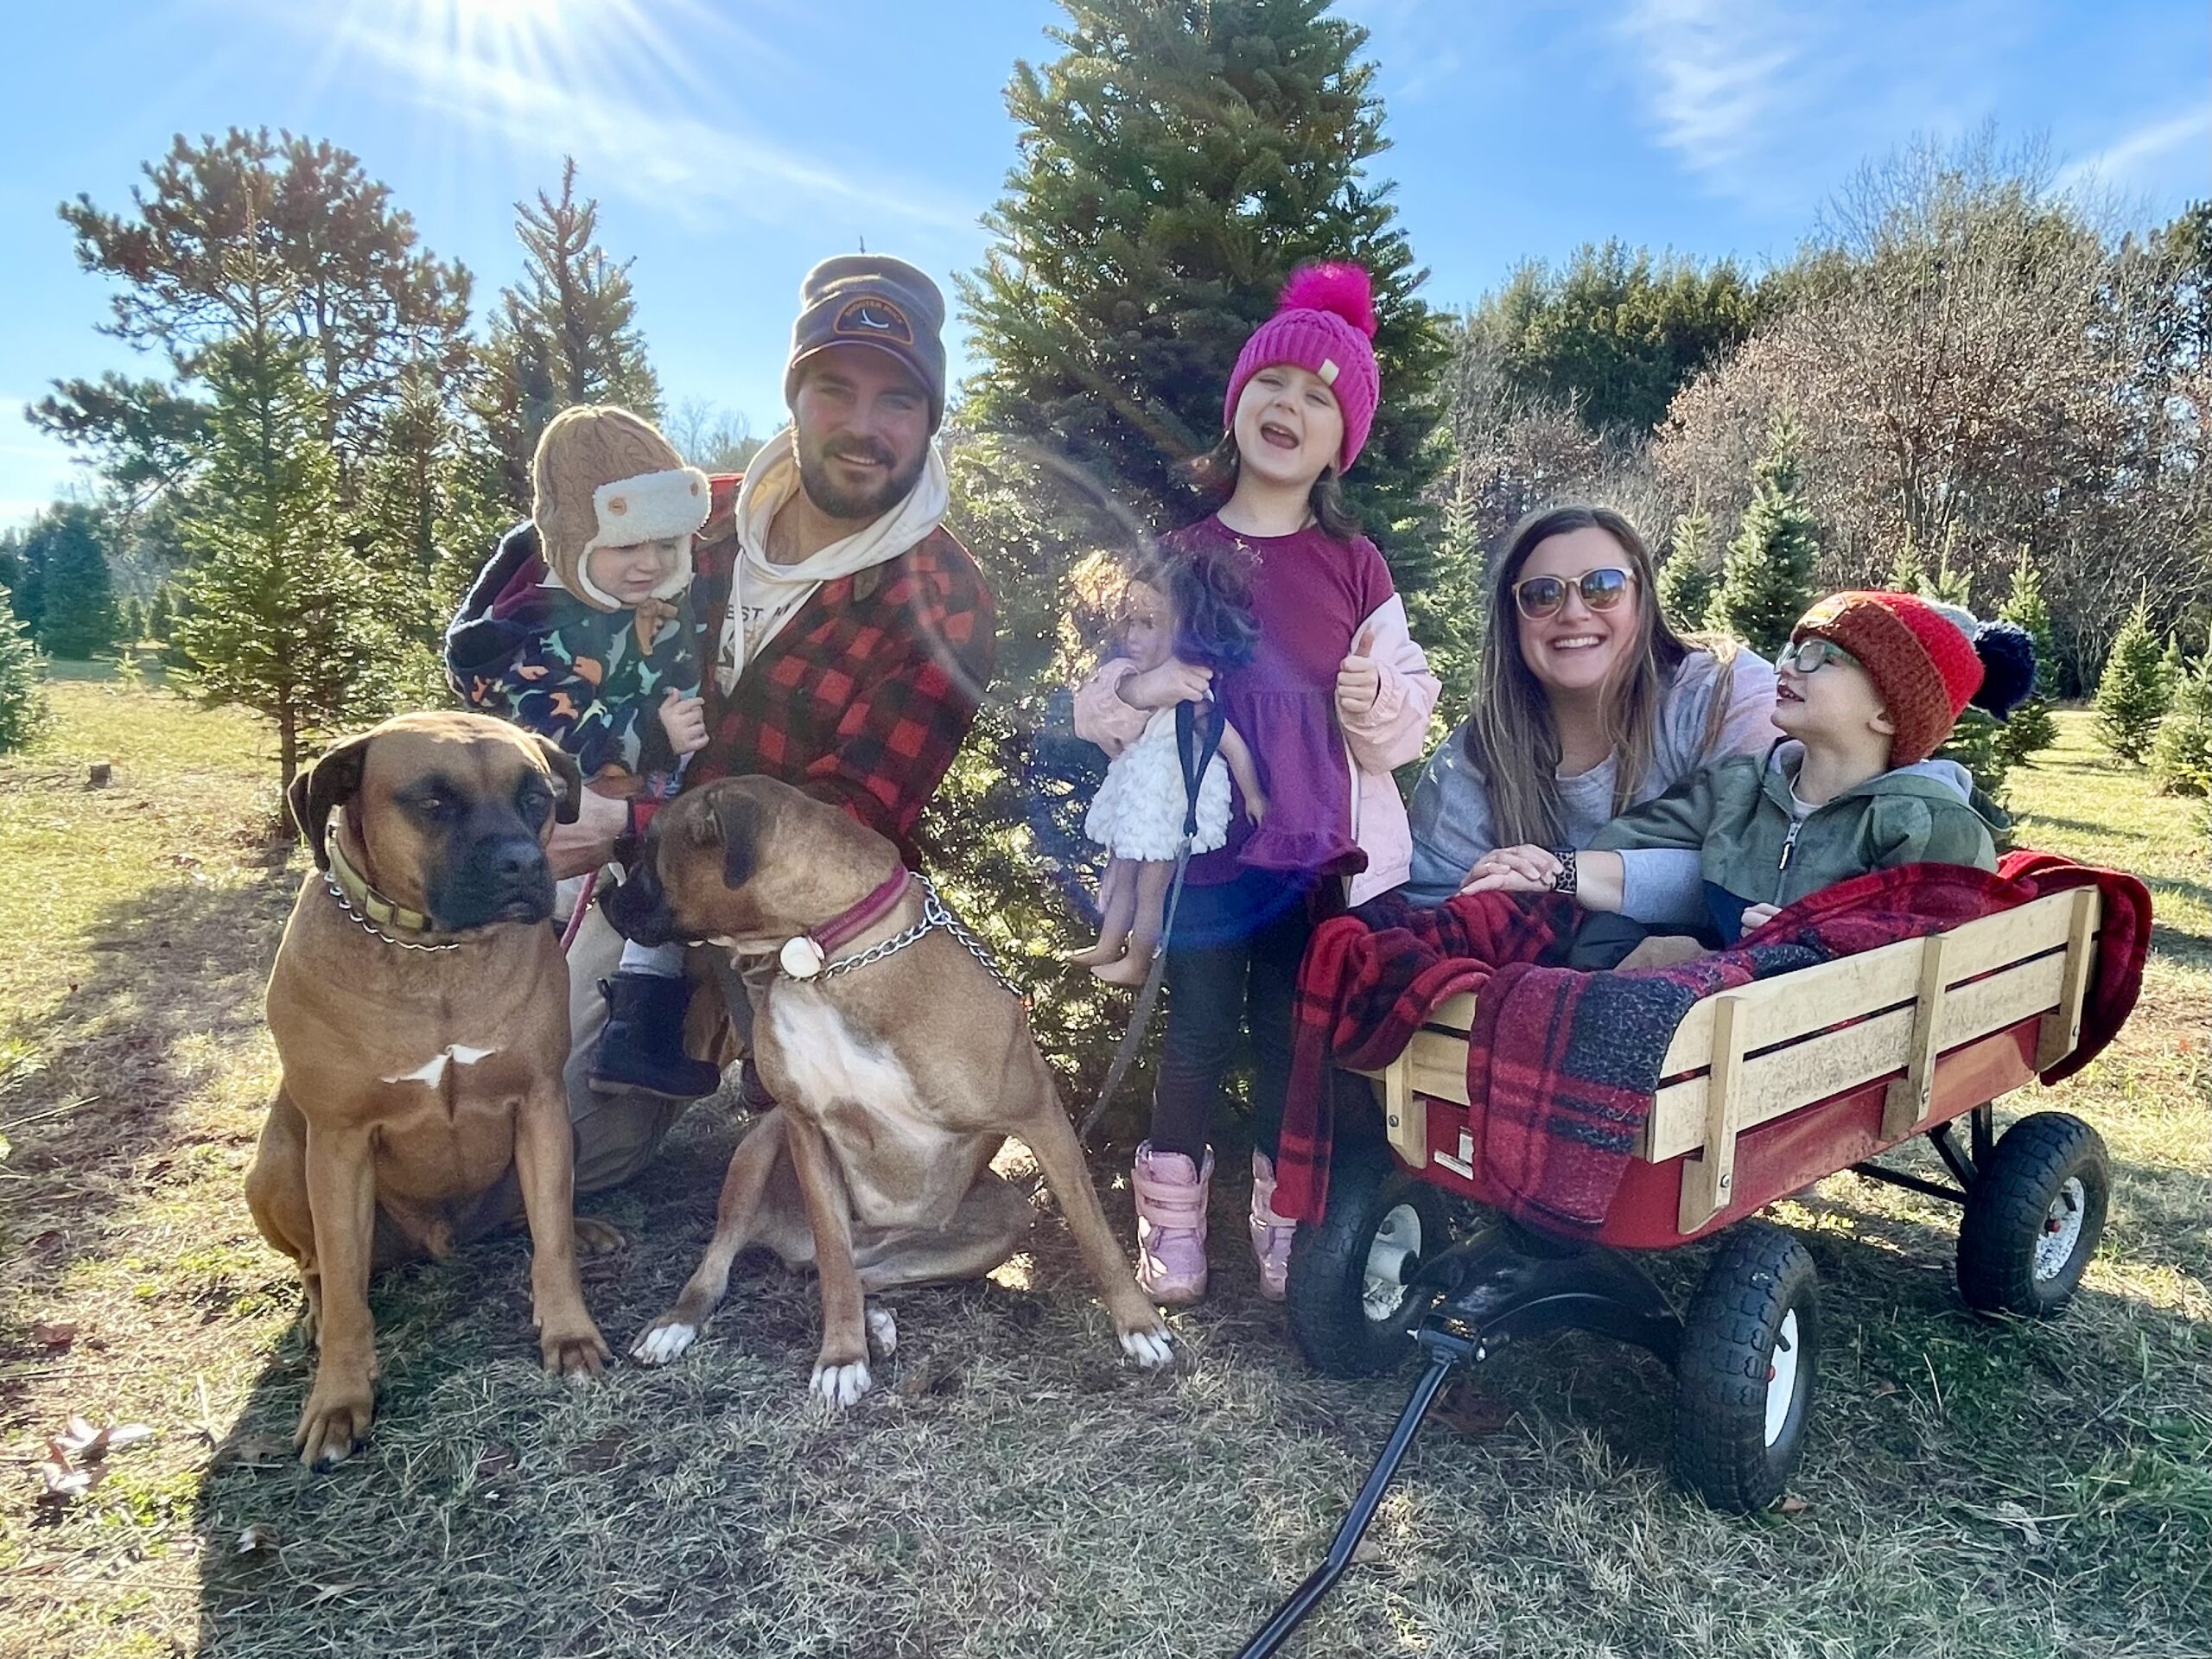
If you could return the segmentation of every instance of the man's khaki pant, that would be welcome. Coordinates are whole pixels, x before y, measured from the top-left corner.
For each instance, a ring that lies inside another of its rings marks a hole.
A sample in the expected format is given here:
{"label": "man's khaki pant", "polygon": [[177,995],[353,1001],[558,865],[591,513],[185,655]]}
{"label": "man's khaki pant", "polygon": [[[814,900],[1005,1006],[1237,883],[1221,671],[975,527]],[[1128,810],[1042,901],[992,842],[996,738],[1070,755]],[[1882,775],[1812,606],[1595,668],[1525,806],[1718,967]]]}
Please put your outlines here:
{"label": "man's khaki pant", "polygon": [[[673,1124],[690,1103],[634,1091],[601,1093],[588,1082],[594,1051],[608,1019],[608,1007],[598,985],[619,968],[623,942],[594,903],[568,950],[570,1051],[563,1072],[575,1144],[575,1190],[580,1196],[622,1185],[639,1173],[658,1151]],[[456,1243],[482,1238],[518,1219],[522,1213],[519,1189],[512,1170],[455,1219]],[[715,1026],[723,1000],[713,978],[693,976],[692,1035]],[[582,887],[581,878],[561,882],[556,891],[555,925],[564,928]],[[741,1030],[750,1028],[749,1003],[737,1013]]]}

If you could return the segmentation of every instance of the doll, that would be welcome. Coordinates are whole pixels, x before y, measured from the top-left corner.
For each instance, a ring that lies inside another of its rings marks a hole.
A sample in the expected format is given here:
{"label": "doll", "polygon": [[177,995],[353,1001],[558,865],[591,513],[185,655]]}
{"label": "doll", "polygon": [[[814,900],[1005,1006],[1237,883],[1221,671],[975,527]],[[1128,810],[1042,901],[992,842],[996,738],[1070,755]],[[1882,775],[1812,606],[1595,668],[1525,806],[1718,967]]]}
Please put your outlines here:
{"label": "doll", "polygon": [[[1096,944],[1067,956],[1109,983],[1141,987],[1161,940],[1165,908],[1188,804],[1176,736],[1176,703],[1154,710],[1141,735],[1110,762],[1084,821],[1085,834],[1111,855],[1100,889],[1102,926]],[[1130,662],[1132,677],[1176,662],[1217,671],[1250,658],[1256,633],[1236,553],[1223,551],[1153,558],[1128,575],[1119,611],[1117,653]],[[1257,826],[1267,805],[1249,747],[1240,734],[1224,721],[1217,751],[1201,777],[1192,855],[1224,845],[1230,816],[1232,777],[1248,819]]]}

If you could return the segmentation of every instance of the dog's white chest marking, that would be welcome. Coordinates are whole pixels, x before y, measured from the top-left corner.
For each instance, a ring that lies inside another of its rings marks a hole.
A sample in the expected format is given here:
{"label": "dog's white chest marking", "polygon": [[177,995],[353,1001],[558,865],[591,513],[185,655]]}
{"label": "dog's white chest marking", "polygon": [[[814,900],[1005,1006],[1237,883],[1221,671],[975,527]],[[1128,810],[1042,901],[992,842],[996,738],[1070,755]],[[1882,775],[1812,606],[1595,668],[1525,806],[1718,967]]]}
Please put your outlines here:
{"label": "dog's white chest marking", "polygon": [[792,1083],[808,1103],[822,1110],[841,1103],[855,1103],[904,1127],[925,1128],[929,1122],[919,1109],[912,1077],[894,1055],[859,1038],[839,1012],[819,995],[791,988],[780,988],[769,1003],[772,1027]]}
{"label": "dog's white chest marking", "polygon": [[435,1089],[442,1080],[448,1063],[461,1065],[474,1065],[495,1053],[497,1050],[453,1043],[411,1071],[385,1076],[382,1080],[388,1084],[418,1083]]}

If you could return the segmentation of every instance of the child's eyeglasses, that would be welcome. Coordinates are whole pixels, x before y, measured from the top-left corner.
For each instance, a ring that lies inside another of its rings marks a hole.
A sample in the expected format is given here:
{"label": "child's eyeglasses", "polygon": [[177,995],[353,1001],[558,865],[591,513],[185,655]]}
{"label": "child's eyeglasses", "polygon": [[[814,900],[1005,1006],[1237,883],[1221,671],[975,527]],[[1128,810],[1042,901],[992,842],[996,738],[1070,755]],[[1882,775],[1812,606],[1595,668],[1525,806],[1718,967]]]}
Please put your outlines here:
{"label": "child's eyeglasses", "polygon": [[1532,620],[1543,620],[1559,612],[1570,589],[1578,592],[1584,606],[1593,613],[1615,609],[1630,588],[1633,576],[1629,570],[1609,567],[1590,570],[1572,580],[1549,575],[1531,576],[1515,584],[1512,590],[1520,613]]}
{"label": "child's eyeglasses", "polygon": [[1809,676],[1831,663],[1856,666],[1858,659],[1846,650],[1825,639],[1815,637],[1797,641],[1780,658],[1777,666],[1789,668],[1802,676]]}

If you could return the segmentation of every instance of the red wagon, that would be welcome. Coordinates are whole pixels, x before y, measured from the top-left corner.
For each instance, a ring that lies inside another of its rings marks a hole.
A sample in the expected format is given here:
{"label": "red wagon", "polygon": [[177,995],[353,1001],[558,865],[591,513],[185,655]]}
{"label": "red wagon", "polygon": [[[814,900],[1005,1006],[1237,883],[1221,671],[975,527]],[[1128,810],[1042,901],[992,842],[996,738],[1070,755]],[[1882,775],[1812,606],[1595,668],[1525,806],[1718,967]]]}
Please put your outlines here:
{"label": "red wagon", "polygon": [[[1817,1376],[1821,1326],[1813,1260],[1793,1234],[1751,1217],[1761,1207],[1846,1169],[1961,1205],[1957,1264],[1961,1294],[1974,1308],[2047,1316],[2069,1300],[2102,1232],[2110,1185],[2106,1152],[2094,1128],[2069,1114],[2037,1113],[1994,1138],[1992,1103],[2075,1053],[2097,960],[2104,896],[2085,885],[1931,934],[1717,993],[1694,1004],[1669,1046],[1648,1122],[1593,1245],[1560,1243],[1504,1222],[1456,1243],[1449,1239],[1445,1195],[1489,1204],[1465,1065],[1475,996],[1449,998],[1376,1079],[1389,1149],[1336,1155],[1325,1219],[1300,1228],[1291,1262],[1288,1313],[1298,1344],[1319,1370],[1347,1376],[1394,1369],[1416,1344],[1429,1366],[1326,1559],[1243,1653],[1273,1654],[1342,1572],[1429,1407],[1456,1366],[1485,1359],[1517,1338],[1572,1325],[1641,1344],[1672,1363],[1677,1378],[1673,1465],[1679,1480],[1719,1508],[1751,1512],[1776,1497],[1800,1458]],[[1689,1305],[1677,1309],[1631,1253],[1669,1248],[1728,1229]],[[1878,1154],[1925,1135],[1958,1183],[1951,1186],[1872,1162]]]}

